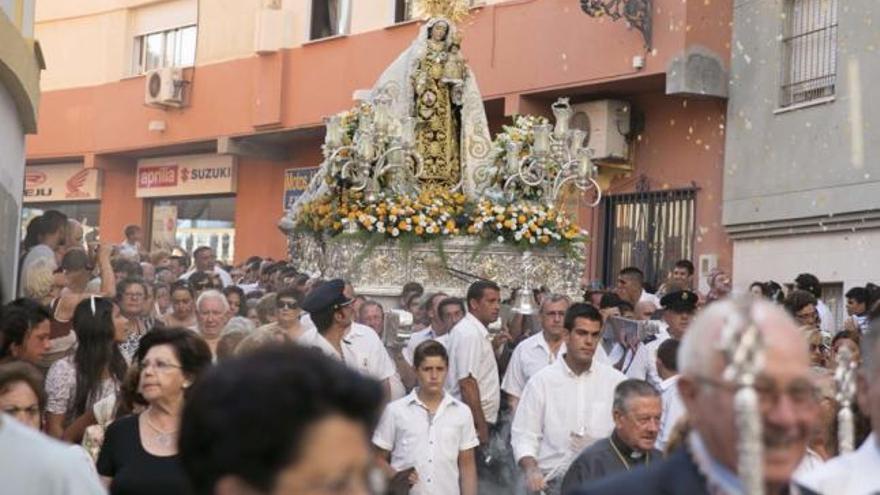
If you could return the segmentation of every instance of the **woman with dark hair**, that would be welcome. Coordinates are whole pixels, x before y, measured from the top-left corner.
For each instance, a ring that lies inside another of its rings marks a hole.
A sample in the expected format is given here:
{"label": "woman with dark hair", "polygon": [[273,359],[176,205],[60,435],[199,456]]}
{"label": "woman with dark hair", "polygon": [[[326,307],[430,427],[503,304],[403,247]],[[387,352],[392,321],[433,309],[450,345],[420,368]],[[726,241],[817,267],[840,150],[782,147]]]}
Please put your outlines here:
{"label": "woman with dark hair", "polygon": [[43,388],[42,375],[36,367],[26,362],[18,361],[0,365],[0,412],[8,414],[24,424],[32,427],[37,430],[42,430],[42,419],[46,404],[46,396]]}
{"label": "woman with dark hair", "polygon": [[225,295],[230,307],[230,317],[238,316],[243,317],[247,317],[247,309],[245,303],[245,296],[244,291],[239,287],[234,285],[230,285],[222,289],[222,293]]}
{"label": "woman with dark hair", "polygon": [[77,344],[73,354],[55,362],[47,374],[45,387],[48,395],[47,412],[47,433],[59,439],[64,433],[67,438],[79,439],[83,432],[64,432],[74,421],[91,409],[93,405],[107,395],[115,393],[126,372],[127,365],[118,345],[124,340],[127,322],[119,307],[110,300],[93,296],[80,302],[75,308],[73,316],[73,326],[77,339]]}
{"label": "woman with dark hair", "polygon": [[212,354],[204,340],[189,329],[179,328],[157,328],[143,336],[138,349],[136,359],[140,372],[139,392],[148,405],[142,413],[119,419],[108,426],[97,464],[98,472],[109,488],[111,494],[166,494],[189,493],[187,480],[179,463],[177,441],[181,415],[187,391],[212,361]]}
{"label": "woman with dark hair", "polygon": [[765,284],[759,281],[755,281],[750,284],[749,289],[749,293],[754,296],[759,297],[766,297]]}
{"label": "woman with dark hair", "polygon": [[198,326],[195,310],[195,293],[191,285],[185,281],[179,281],[171,285],[170,289],[171,305],[171,310],[162,320],[165,325],[169,327],[184,327],[196,331]]}

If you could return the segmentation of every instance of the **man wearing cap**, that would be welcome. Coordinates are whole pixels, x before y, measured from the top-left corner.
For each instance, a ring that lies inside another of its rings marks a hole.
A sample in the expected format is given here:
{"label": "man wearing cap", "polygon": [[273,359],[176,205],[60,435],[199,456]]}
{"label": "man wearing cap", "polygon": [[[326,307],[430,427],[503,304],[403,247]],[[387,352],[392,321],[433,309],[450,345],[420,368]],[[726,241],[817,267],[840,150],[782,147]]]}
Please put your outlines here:
{"label": "man wearing cap", "polygon": [[661,332],[652,338],[650,336],[644,343],[640,343],[630,366],[625,373],[627,377],[645,380],[658,388],[662,381],[657,371],[656,363],[657,349],[662,342],[671,337],[680,341],[696,309],[698,297],[694,292],[687,290],[679,290],[665,295],[661,300],[661,304],[664,310],[663,315],[663,320],[667,327],[665,332]]}
{"label": "man wearing cap", "polygon": [[328,355],[342,360],[350,367],[381,381],[387,397],[390,397],[390,379],[396,371],[394,365],[377,334],[371,328],[353,322],[354,312],[352,306],[353,300],[344,294],[345,282],[340,279],[334,279],[315,287],[303,301],[302,308],[309,313],[314,329],[307,330],[300,341],[304,345],[309,345],[319,348]]}

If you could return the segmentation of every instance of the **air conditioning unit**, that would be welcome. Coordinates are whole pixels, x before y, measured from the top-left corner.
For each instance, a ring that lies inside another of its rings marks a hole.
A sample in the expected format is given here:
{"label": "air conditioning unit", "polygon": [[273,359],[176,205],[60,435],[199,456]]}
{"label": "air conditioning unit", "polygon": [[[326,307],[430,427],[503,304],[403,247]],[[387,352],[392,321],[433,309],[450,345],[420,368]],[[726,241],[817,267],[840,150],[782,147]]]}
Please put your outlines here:
{"label": "air conditioning unit", "polygon": [[173,67],[150,70],[145,74],[145,103],[152,106],[173,107],[179,107],[183,106],[184,100],[184,88],[187,82],[183,78],[183,74],[182,69]]}
{"label": "air conditioning unit", "polygon": [[630,103],[617,100],[600,100],[572,105],[573,114],[571,127],[583,130],[587,132],[586,146],[593,150],[593,160],[600,162],[625,163],[629,161],[629,149],[627,137],[630,132],[632,115]]}

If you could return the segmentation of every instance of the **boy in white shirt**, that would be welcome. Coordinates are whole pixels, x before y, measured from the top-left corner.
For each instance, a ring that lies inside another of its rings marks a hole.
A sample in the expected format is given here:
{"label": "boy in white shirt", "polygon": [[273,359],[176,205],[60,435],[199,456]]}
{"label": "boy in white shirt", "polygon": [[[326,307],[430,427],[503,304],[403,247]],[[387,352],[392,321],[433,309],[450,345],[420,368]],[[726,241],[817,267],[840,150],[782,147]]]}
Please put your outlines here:
{"label": "boy in white shirt", "polygon": [[433,340],[428,340],[416,347],[413,359],[419,385],[407,396],[388,405],[373,436],[373,443],[378,449],[378,462],[395,484],[409,485],[412,495],[477,495],[477,479],[474,448],[479,445],[469,407],[444,391],[449,360],[445,346]]}

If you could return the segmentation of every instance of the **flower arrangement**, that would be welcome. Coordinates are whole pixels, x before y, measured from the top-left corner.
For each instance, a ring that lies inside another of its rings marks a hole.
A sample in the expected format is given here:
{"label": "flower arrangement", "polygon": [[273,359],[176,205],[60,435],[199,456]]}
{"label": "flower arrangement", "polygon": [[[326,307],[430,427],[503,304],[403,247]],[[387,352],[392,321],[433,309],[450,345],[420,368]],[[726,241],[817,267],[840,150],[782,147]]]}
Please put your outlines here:
{"label": "flower arrangement", "polygon": [[550,247],[568,248],[587,239],[587,233],[579,229],[566,214],[553,207],[530,202],[519,202],[508,204],[497,204],[485,198],[475,202],[466,198],[464,194],[441,189],[427,189],[415,195],[398,195],[382,193],[368,201],[362,193],[346,190],[338,194],[329,194],[304,205],[298,218],[296,229],[321,235],[365,234],[384,238],[423,242],[452,236],[467,235],[482,237],[486,242],[502,242],[516,245],[521,248]]}
{"label": "flower arrangement", "polygon": [[[513,125],[502,126],[502,132],[497,134],[493,142],[493,154],[496,174],[493,180],[494,186],[500,189],[504,187],[506,178],[515,171],[507,170],[507,145],[511,142],[519,143],[519,160],[530,154],[534,141],[534,126],[548,124],[549,120],[543,116],[525,115],[514,116]],[[513,186],[516,190],[514,196],[534,201],[542,200],[543,192],[540,188],[528,186],[517,182]]]}

